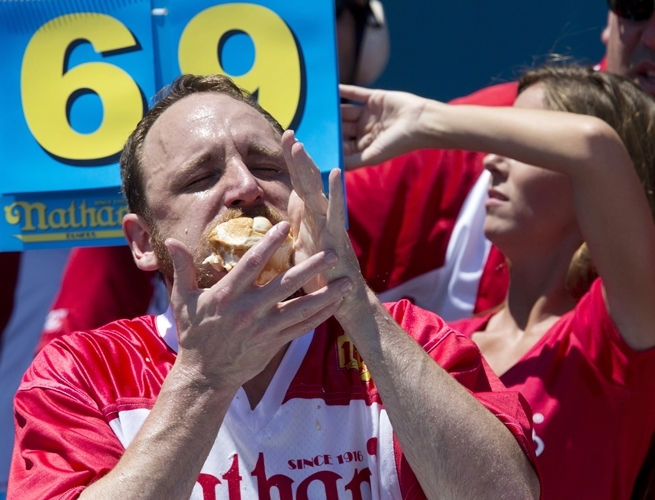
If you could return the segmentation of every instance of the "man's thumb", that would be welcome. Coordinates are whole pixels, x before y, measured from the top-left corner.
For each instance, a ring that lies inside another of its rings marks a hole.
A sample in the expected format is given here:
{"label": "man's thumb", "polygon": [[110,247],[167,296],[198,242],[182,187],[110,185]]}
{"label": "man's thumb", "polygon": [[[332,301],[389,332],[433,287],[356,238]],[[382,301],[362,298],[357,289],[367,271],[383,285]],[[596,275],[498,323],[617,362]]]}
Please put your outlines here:
{"label": "man's thumb", "polygon": [[197,288],[195,268],[193,258],[188,248],[181,242],[173,238],[169,238],[164,242],[171,256],[174,270],[174,280],[173,287],[180,292],[188,291]]}

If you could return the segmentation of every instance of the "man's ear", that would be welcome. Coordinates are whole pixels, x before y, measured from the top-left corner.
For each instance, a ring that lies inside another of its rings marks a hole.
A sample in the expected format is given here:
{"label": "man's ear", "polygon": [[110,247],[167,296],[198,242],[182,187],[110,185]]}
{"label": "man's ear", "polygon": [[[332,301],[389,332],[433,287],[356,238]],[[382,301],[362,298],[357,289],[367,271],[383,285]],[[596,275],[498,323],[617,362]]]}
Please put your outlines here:
{"label": "man's ear", "polygon": [[149,226],[141,216],[133,213],[127,213],[123,219],[123,230],[137,267],[145,271],[153,271],[159,268],[158,262],[150,241],[150,230]]}
{"label": "man's ear", "polygon": [[610,33],[611,27],[610,29],[611,19],[612,14],[610,10],[610,12],[608,12],[608,18],[606,27],[603,30],[601,34],[601,41],[606,47],[610,37]]}

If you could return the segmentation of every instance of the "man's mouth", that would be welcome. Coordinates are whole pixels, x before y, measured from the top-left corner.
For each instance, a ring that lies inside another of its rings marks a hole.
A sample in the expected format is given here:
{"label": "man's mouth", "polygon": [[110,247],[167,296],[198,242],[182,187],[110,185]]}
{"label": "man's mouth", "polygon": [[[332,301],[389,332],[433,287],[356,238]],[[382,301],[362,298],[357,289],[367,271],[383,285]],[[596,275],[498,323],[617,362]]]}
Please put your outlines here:
{"label": "man's mouth", "polygon": [[281,212],[274,207],[271,207],[267,205],[258,205],[253,207],[235,208],[229,208],[222,212],[212,225],[213,227],[228,220],[240,217],[246,217],[253,218],[257,216],[264,217],[270,221],[272,225],[288,220]]}

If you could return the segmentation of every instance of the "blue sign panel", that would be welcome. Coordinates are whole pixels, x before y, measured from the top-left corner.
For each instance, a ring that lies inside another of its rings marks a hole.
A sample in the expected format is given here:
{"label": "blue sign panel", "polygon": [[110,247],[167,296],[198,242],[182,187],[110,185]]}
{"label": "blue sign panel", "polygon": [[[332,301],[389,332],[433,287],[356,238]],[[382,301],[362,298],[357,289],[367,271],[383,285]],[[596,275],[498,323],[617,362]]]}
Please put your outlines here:
{"label": "blue sign panel", "polygon": [[0,35],[3,41],[1,92],[7,99],[0,121],[0,198],[3,210],[0,220],[0,250],[96,245],[124,244],[120,223],[126,208],[120,193],[118,158],[126,138],[144,114],[157,90],[182,73],[224,73],[249,92],[286,128],[293,128],[324,173],[341,164],[334,10],[332,0],[297,1],[273,0],[243,3],[202,0],[69,0],[0,1]]}

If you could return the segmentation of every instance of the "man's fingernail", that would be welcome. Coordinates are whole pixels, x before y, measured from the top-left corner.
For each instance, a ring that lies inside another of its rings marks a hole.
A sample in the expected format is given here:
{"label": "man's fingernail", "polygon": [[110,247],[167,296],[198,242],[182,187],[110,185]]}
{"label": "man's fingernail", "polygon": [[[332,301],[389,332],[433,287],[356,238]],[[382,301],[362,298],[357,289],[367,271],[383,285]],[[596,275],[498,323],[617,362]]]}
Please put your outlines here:
{"label": "man's fingernail", "polygon": [[327,252],[325,258],[326,262],[329,264],[333,264],[337,262],[338,261],[338,257],[335,253],[331,252]]}
{"label": "man's fingernail", "polygon": [[340,290],[344,293],[345,293],[349,292],[352,288],[352,282],[348,281],[341,285]]}

